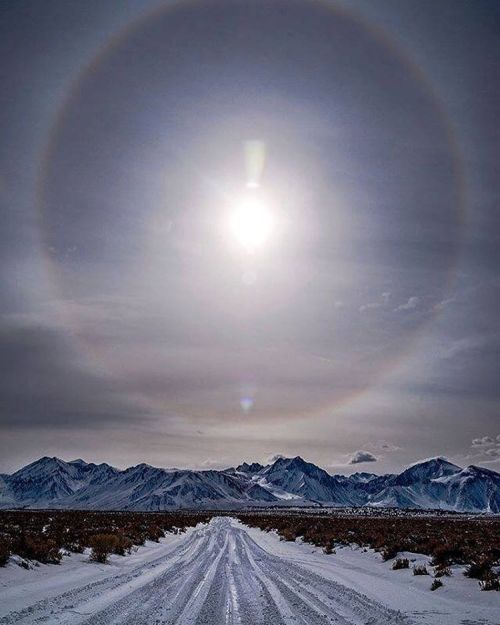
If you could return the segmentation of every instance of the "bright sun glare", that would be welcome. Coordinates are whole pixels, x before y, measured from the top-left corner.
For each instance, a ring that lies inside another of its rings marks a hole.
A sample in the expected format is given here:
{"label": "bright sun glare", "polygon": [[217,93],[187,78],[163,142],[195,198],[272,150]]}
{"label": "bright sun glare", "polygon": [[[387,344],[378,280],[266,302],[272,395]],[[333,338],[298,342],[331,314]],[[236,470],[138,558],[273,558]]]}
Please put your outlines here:
{"label": "bright sun glare", "polygon": [[273,219],[272,215],[264,201],[260,198],[256,196],[251,195],[242,199],[236,208],[231,218],[230,225],[231,231],[236,240],[249,251],[253,252],[267,241],[273,230]]}

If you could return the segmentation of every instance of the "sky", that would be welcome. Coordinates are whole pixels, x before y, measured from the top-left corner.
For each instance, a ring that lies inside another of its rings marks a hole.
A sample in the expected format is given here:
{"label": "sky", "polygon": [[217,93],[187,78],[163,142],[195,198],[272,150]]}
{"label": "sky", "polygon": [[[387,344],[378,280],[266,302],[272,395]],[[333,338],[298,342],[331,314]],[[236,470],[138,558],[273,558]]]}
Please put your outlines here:
{"label": "sky", "polygon": [[474,463],[500,470],[500,210],[500,83],[498,76],[500,9],[498,2],[447,0],[258,1],[56,0],[4,0],[0,10],[0,470],[7,473],[44,454],[128,466],[142,462],[165,467],[220,468],[246,461],[266,462],[276,454],[299,455],[336,473],[396,471],[417,460],[441,454],[463,466]]}

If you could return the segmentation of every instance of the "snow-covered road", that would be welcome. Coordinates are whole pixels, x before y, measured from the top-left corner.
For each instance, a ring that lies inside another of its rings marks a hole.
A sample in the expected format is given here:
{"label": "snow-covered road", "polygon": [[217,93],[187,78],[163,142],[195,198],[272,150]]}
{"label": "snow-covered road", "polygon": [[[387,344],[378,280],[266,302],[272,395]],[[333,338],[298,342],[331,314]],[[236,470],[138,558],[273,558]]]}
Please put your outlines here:
{"label": "snow-covered road", "polygon": [[[25,592],[10,588],[12,604],[9,612],[9,586],[4,594],[5,602],[0,602],[0,625],[22,625],[43,623],[99,625],[183,624],[202,625],[278,625],[291,624],[298,625],[332,623],[339,625],[391,625],[441,621],[414,619],[345,584],[337,582],[319,566],[314,571],[301,550],[301,545],[279,543],[276,537],[246,527],[229,518],[214,518],[209,525],[195,528],[159,548],[161,555],[151,550],[150,555],[131,566],[117,567],[106,575],[105,571],[96,579],[89,578],[87,573],[94,565],[80,563],[81,580],[68,581],[69,586],[50,584],[42,596],[34,590],[30,599],[28,584]],[[320,560],[329,558],[333,564],[335,557],[316,553]],[[428,592],[429,602],[437,596]]]}

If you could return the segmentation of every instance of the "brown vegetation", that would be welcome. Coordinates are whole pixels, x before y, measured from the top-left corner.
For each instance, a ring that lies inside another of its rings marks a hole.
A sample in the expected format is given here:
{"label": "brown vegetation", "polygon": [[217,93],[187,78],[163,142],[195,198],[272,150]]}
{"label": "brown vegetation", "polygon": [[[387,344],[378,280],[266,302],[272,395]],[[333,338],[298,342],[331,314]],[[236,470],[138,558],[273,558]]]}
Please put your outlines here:
{"label": "brown vegetation", "polygon": [[0,540],[0,566],[4,566],[7,562],[9,558],[10,554],[10,550],[6,541],[2,540]]}
{"label": "brown vegetation", "polygon": [[0,511],[0,567],[6,563],[11,552],[24,558],[44,563],[56,564],[60,562],[62,551],[81,553],[88,547],[92,549],[91,558],[99,562],[105,562],[110,554],[127,555],[135,545],[143,545],[146,540],[158,541],[167,532],[179,532],[200,522],[207,522],[212,515],[201,513],[167,513],[68,511],[27,510],[14,510],[12,511]]}
{"label": "brown vegetation", "polygon": [[500,517],[487,517],[408,515],[396,516],[385,514],[367,516],[341,513],[319,514],[272,512],[242,513],[236,516],[244,523],[267,531],[274,530],[285,540],[294,540],[300,536],[305,541],[327,549],[335,545],[354,544],[375,549],[380,552],[384,560],[390,560],[402,552],[422,553],[431,557],[433,566],[443,569],[454,563],[469,565],[474,576],[476,563],[486,563],[491,571],[491,565],[500,562]]}
{"label": "brown vegetation", "polygon": [[91,549],[91,554],[90,559],[100,563],[106,563],[108,557],[111,553],[115,553],[118,546],[119,540],[118,536],[114,534],[96,534],[90,537],[89,541],[89,545]]}

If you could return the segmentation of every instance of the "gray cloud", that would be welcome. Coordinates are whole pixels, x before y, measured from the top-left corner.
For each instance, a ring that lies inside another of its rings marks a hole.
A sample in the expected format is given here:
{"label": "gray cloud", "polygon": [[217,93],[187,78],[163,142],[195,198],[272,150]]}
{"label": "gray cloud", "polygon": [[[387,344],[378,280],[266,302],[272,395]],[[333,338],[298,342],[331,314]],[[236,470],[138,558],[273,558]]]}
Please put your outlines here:
{"label": "gray cloud", "polygon": [[127,398],[126,388],[104,374],[95,372],[83,364],[79,357],[57,331],[48,327],[5,323],[0,328],[0,369],[3,373],[0,377],[0,425],[22,427],[59,427],[72,428],[108,426],[112,424],[143,420],[146,415],[143,408]]}
{"label": "gray cloud", "polygon": [[380,295],[380,300],[363,304],[359,307],[359,311],[362,312],[369,310],[374,310],[382,308],[388,304],[391,298],[391,294],[389,291],[385,291]]}
{"label": "gray cloud", "polygon": [[363,450],[359,450],[354,453],[348,464],[355,464],[371,462],[375,462],[379,459],[370,452]]}
{"label": "gray cloud", "polygon": [[271,464],[275,462],[280,459],[285,458],[286,456],[280,453],[279,453],[271,455],[267,460],[267,464]]}
{"label": "gray cloud", "polygon": [[465,352],[469,352],[474,350],[479,351],[483,347],[487,347],[500,341],[500,336],[497,332],[493,334],[477,335],[473,336],[463,337],[455,340],[441,349],[440,356],[443,359],[450,359],[461,355]]}
{"label": "gray cloud", "polygon": [[481,446],[485,446],[492,445],[495,443],[494,439],[489,436],[484,436],[482,437],[474,438],[472,441],[472,446],[476,447]]}
{"label": "gray cloud", "polygon": [[360,306],[358,311],[363,312],[369,310],[377,309],[382,307],[382,303],[380,302],[372,302]]}
{"label": "gray cloud", "polygon": [[412,310],[416,308],[419,304],[420,302],[420,298],[416,296],[412,296],[404,303],[398,306],[398,307],[394,309],[395,312]]}
{"label": "gray cloud", "polygon": [[440,311],[445,309],[447,307],[456,302],[456,297],[451,297],[443,300],[435,304],[434,308],[436,311]]}
{"label": "gray cloud", "polygon": [[487,450],[486,449],[485,453],[490,456],[499,456],[500,458],[500,449],[498,448],[491,448]]}
{"label": "gray cloud", "polygon": [[379,440],[375,441],[366,443],[364,447],[371,450],[385,452],[390,452],[397,451],[401,449],[400,447],[388,441],[384,440]]}

